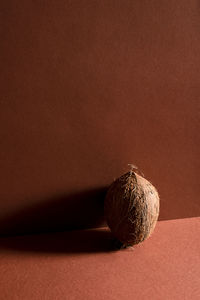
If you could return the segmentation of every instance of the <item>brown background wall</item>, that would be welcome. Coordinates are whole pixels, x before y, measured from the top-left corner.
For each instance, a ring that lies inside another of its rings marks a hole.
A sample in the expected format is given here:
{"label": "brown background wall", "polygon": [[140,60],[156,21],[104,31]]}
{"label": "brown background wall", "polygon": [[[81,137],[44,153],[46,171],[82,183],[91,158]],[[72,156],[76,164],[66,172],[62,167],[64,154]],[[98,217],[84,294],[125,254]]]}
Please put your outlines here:
{"label": "brown background wall", "polygon": [[142,1],[13,1],[1,1],[0,34],[1,46],[0,129],[0,233],[17,232],[79,227],[80,226],[96,226],[101,223],[102,207],[105,188],[116,177],[126,171],[128,162],[136,164],[159,190],[161,198],[161,219],[167,219],[197,216],[200,214],[198,177],[199,163],[199,127],[200,71],[200,8],[199,1]]}

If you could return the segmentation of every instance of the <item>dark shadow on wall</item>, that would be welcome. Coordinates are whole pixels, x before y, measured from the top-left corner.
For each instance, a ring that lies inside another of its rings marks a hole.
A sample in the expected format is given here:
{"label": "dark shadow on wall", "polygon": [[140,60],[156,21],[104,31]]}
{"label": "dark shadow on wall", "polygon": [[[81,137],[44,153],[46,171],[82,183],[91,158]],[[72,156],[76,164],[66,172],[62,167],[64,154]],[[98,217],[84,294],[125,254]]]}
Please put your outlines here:
{"label": "dark shadow on wall", "polygon": [[[91,189],[53,197],[46,199],[41,199],[39,203],[32,205],[10,215],[0,219],[0,236],[29,234],[49,232],[59,232],[81,229],[102,227],[106,225],[104,217],[104,200],[106,193],[108,187],[100,187],[102,188]],[[161,196],[161,207],[158,221],[183,218],[199,216],[199,212],[197,210],[195,215],[194,212],[187,211],[187,215],[180,207],[173,206],[168,203],[163,201]]]}
{"label": "dark shadow on wall", "polygon": [[43,199],[38,203],[20,210],[21,211],[16,212],[11,215],[7,216],[0,220],[0,235],[11,235],[35,233],[47,232],[51,232],[98,227],[104,225],[103,210],[104,200],[107,188],[105,187],[62,195],[47,199]]}
{"label": "dark shadow on wall", "polygon": [[12,237],[5,237],[1,238],[0,249],[4,251],[9,250],[19,251],[28,255],[29,254],[33,255],[42,254],[46,255],[47,253],[52,255],[61,254],[75,254],[73,255],[80,254],[114,251],[116,250],[113,238],[110,231],[105,228],[97,229],[89,229],[85,230],[60,232],[54,233],[43,234],[22,236]]}

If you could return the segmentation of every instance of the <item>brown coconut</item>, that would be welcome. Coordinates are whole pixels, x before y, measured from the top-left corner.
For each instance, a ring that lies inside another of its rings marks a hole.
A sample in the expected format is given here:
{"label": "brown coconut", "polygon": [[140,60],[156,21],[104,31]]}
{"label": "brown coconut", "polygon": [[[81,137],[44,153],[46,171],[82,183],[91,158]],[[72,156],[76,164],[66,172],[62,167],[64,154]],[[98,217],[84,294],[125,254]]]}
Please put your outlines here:
{"label": "brown coconut", "polygon": [[142,176],[141,176],[132,170],[131,171],[123,175],[112,183],[106,195],[104,207],[104,210],[107,223],[116,239],[121,242],[123,246],[128,246],[140,243],[150,236],[154,229],[159,215],[159,198],[158,193],[154,186]]}

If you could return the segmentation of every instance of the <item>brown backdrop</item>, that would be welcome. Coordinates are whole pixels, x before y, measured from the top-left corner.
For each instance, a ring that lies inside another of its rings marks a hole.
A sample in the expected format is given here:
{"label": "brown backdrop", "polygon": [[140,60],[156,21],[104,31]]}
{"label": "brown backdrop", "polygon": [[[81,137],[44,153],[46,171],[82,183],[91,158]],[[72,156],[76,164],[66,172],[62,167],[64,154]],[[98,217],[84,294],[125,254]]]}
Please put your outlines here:
{"label": "brown backdrop", "polygon": [[146,176],[158,188],[161,198],[161,219],[170,219],[196,216],[200,214],[198,177],[199,161],[199,127],[200,67],[200,8],[199,1],[151,1],[23,1],[2,1],[1,2],[0,32],[1,72],[0,117],[0,233],[6,233],[45,230],[54,230],[79,227],[96,226],[101,225],[104,190],[112,180],[126,171],[128,162],[139,166]]}

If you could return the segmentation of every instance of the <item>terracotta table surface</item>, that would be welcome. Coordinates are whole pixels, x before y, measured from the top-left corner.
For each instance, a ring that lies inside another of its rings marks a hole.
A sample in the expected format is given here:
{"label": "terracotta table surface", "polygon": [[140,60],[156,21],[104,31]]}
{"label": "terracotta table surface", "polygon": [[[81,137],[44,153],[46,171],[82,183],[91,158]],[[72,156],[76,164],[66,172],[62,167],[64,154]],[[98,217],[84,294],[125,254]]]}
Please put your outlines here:
{"label": "terracotta table surface", "polygon": [[50,300],[63,299],[138,299],[200,299],[200,218],[183,219],[158,222],[155,232],[148,240],[137,246],[124,250],[112,251],[112,236],[106,228],[69,232],[40,235],[13,237],[1,238],[0,255],[0,276],[1,280],[0,289],[1,299],[21,299],[46,299]]}

